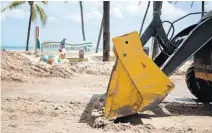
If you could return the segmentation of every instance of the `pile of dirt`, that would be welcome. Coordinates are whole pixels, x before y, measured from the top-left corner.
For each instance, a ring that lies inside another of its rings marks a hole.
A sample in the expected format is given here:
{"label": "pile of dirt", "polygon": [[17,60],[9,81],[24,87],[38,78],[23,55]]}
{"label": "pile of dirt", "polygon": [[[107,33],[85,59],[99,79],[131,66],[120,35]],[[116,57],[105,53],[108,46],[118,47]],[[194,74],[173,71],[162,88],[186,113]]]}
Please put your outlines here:
{"label": "pile of dirt", "polygon": [[134,125],[129,122],[124,122],[124,123],[120,121],[121,122],[114,121],[110,121],[103,117],[104,109],[104,103],[105,95],[100,95],[95,97],[90,101],[90,102],[87,107],[85,111],[87,112],[83,115],[87,115],[82,119],[88,118],[85,120],[89,125],[94,128],[99,128],[104,130],[105,131],[113,131],[117,132],[124,131],[139,132],[143,131],[144,132],[154,129],[155,128],[151,125],[147,125],[143,124]]}
{"label": "pile of dirt", "polygon": [[5,51],[1,52],[1,71],[2,75],[1,76],[1,80],[6,81],[20,81],[20,82],[29,80],[32,77],[69,77],[74,74],[70,71],[64,68],[64,66],[60,65],[51,65],[44,63],[39,63],[35,64],[32,62],[20,52],[14,52]]}
{"label": "pile of dirt", "polygon": [[39,62],[32,59],[31,58],[28,54],[19,52],[1,51],[1,80],[6,81],[15,81],[20,82],[29,81],[33,77],[57,77],[70,78],[72,75],[77,74],[95,74],[110,75],[112,69],[113,63],[105,63],[101,62],[97,63],[88,63],[84,62],[80,63],[65,63],[53,64],[51,65],[44,62],[40,61]]}
{"label": "pile of dirt", "polygon": [[69,115],[75,113],[73,114],[78,114],[79,110],[83,107],[84,103],[78,102],[60,102],[41,100],[37,100],[30,98],[16,97],[18,98],[2,98],[2,101],[7,104],[2,105],[1,109],[3,110],[1,111],[12,112],[17,112],[26,114],[31,115],[35,114],[45,116],[55,117],[61,115]]}
{"label": "pile of dirt", "polygon": [[[150,124],[144,124],[141,119],[142,117],[138,116],[142,114],[136,114],[129,116],[119,118],[113,121],[106,120],[103,116],[104,106],[104,100],[103,100],[105,95],[102,96],[96,97],[92,102],[92,106],[90,105],[91,112],[88,120],[86,120],[90,122],[91,127],[103,129],[105,131],[121,132],[124,131],[137,132],[139,133],[144,132],[142,133],[151,132],[156,132],[163,133],[170,132],[183,133],[188,132],[190,133],[195,132],[199,132],[189,126],[179,129],[174,127],[170,128],[166,128],[158,129],[152,125]],[[158,105],[150,110],[148,110],[142,113],[151,115],[149,114],[155,115],[155,113],[159,116],[164,117],[176,115],[190,113],[191,108],[195,108],[193,112],[193,114],[203,110],[202,114],[211,116],[211,109],[210,105],[207,106],[203,105],[199,105],[198,107],[194,104],[189,105],[189,107],[187,107],[183,104],[177,103],[160,103],[162,104]]]}
{"label": "pile of dirt", "polygon": [[74,73],[79,74],[86,74],[101,75],[105,75],[109,76],[111,73],[114,63],[115,62],[97,62],[93,63],[89,62],[80,62],[78,63],[69,63],[69,67]]}
{"label": "pile of dirt", "polygon": [[[76,62],[72,63],[68,62],[60,63],[51,65],[41,61],[39,61],[39,58],[35,58],[33,54],[17,52],[13,51],[14,52],[6,51],[1,51],[1,80],[4,81],[11,81],[22,82],[29,81],[34,77],[56,77],[69,78],[74,75],[81,74],[105,75],[109,76],[111,73],[114,63],[115,62]],[[175,74],[184,74],[187,68],[190,64],[190,62],[188,62],[180,68]]]}

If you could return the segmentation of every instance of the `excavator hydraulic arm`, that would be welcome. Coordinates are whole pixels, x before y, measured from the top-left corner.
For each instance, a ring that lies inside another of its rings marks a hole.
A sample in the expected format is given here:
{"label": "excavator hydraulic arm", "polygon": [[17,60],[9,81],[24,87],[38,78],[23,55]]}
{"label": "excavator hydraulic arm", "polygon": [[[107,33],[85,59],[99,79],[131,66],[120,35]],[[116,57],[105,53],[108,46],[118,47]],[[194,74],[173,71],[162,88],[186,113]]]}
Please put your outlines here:
{"label": "excavator hydraulic arm", "polygon": [[104,116],[108,119],[113,119],[124,116],[130,115],[142,111],[147,110],[152,107],[160,103],[168,94],[174,87],[174,85],[171,81],[160,69],[146,54],[143,49],[141,43],[140,38],[137,32],[133,32],[123,36],[117,37],[113,39],[114,47],[114,52],[116,56],[116,63],[114,66],[106,94]]}

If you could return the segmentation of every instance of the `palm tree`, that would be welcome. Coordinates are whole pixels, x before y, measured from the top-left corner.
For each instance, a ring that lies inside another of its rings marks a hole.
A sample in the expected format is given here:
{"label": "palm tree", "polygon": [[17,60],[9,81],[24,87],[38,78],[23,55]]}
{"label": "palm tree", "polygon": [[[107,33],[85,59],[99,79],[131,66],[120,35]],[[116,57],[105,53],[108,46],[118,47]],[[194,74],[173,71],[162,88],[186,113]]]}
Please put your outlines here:
{"label": "palm tree", "polygon": [[[28,1],[29,7],[30,5],[30,13],[29,20],[28,29],[27,38],[26,47],[26,51],[28,51],[29,47],[29,40],[31,27],[31,23],[32,21],[35,22],[37,18],[37,13],[39,14],[41,22],[42,22],[43,26],[45,25],[47,20],[47,16],[42,7],[34,1]],[[1,12],[3,12],[8,9],[10,9],[11,10],[16,8],[26,3],[27,1],[14,1],[10,3],[9,6],[6,7],[1,10]],[[41,1],[42,4],[48,4],[48,2],[46,1]]]}
{"label": "palm tree", "polygon": [[85,41],[86,40],[85,36],[84,23],[83,12],[83,8],[82,1],[79,1],[81,13],[81,20],[82,30],[83,40]]}
{"label": "palm tree", "polygon": [[103,26],[104,19],[103,21],[104,15],[102,18],[100,29],[98,38],[97,43],[96,49],[96,53],[98,53],[99,45],[101,39]]}

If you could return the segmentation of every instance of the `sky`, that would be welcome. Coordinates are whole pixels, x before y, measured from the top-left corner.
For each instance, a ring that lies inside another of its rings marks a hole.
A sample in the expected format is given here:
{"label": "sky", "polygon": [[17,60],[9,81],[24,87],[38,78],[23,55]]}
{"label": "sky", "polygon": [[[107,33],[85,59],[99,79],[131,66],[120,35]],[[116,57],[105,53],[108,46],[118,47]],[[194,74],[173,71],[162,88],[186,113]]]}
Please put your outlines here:
{"label": "sky", "polygon": [[[39,2],[36,3],[40,4],[43,8],[48,16],[47,23],[43,28],[38,16],[36,23],[32,23],[31,31],[30,36],[30,46],[34,46],[34,34],[35,26],[40,26],[40,40],[41,42],[49,40],[54,41],[61,41],[63,37],[67,38],[67,42],[74,43],[78,43],[83,41],[81,26],[80,11],[79,2],[75,1],[70,1],[67,3],[60,1],[51,1],[47,5],[43,5]],[[118,36],[131,32],[135,31],[139,31],[144,14],[147,5],[147,1],[143,1],[139,6],[137,1],[111,1],[110,4],[110,31],[111,35],[110,38],[112,41],[112,38]],[[27,3],[13,10],[9,10],[2,13],[0,13],[1,21],[1,45],[18,46],[25,46],[26,44],[27,33],[29,16],[29,7]],[[100,1],[83,1],[83,5],[85,26],[85,30],[86,40],[89,41],[97,42],[97,40],[100,28],[103,11],[103,3]],[[179,2],[175,5],[173,5],[165,1],[164,0],[162,11],[162,20],[167,20],[171,21],[171,22],[188,13],[193,12],[201,11],[201,3],[196,1],[191,9],[190,2]],[[175,34],[184,28],[199,21],[200,19],[200,15],[193,15],[175,24]],[[149,12],[147,16],[143,30],[147,27],[150,22],[152,18],[152,6],[150,6]],[[206,10],[208,11],[212,9],[212,2],[206,2]],[[1,2],[1,9],[9,4],[11,2]],[[164,24],[166,30],[170,25]],[[100,48],[102,48],[102,40],[100,43]],[[147,44],[150,45],[150,42]]]}

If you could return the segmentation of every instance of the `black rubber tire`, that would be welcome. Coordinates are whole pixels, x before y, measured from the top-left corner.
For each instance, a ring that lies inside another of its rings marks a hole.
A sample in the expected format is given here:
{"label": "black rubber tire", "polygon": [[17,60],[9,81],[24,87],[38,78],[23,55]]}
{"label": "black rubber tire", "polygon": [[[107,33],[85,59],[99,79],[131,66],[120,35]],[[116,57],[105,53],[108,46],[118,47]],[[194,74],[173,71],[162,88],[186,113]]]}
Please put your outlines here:
{"label": "black rubber tire", "polygon": [[211,81],[206,81],[202,79],[197,78],[196,79],[194,70],[194,66],[193,64],[187,69],[186,76],[186,82],[187,86],[190,91],[198,100],[198,101],[203,102],[212,102],[212,85]]}

